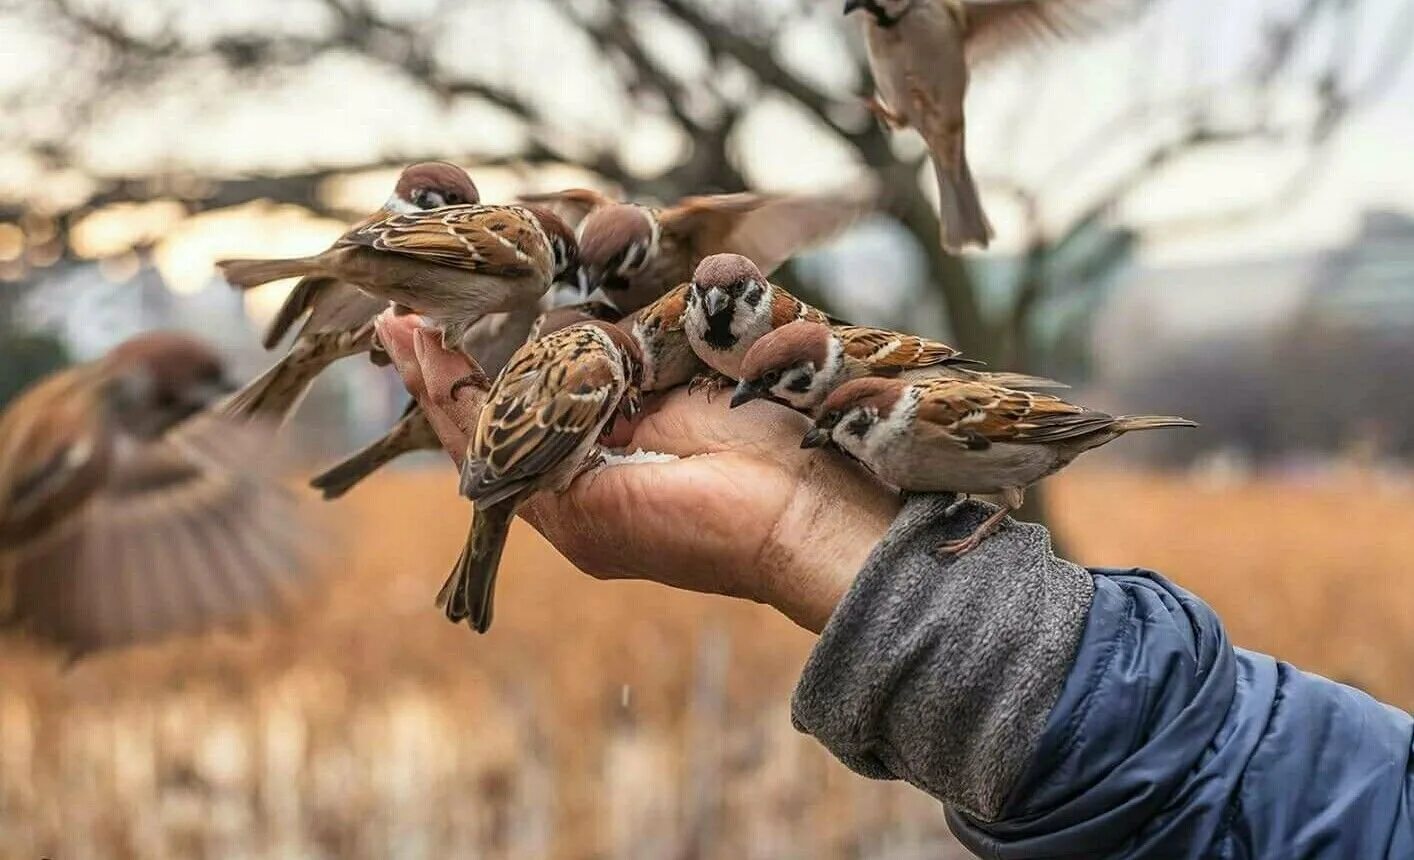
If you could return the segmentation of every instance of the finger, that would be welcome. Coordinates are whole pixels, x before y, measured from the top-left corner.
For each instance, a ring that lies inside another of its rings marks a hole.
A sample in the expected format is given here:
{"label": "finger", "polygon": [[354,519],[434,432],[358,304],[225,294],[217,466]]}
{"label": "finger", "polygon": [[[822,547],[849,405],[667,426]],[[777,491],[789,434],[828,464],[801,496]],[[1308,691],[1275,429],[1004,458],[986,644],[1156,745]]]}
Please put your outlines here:
{"label": "finger", "polygon": [[440,347],[440,335],[420,328],[413,333],[412,341],[422,377],[425,381],[425,393],[418,399],[443,445],[454,458],[460,460],[474,431],[481,407],[485,401],[485,390],[463,390],[456,399],[452,397],[452,388],[456,381],[471,373],[474,366],[467,358],[448,353]]}
{"label": "finger", "polygon": [[421,326],[420,319],[414,315],[395,316],[389,309],[380,314],[375,321],[375,328],[378,340],[409,392],[416,398],[420,399],[426,394],[426,387],[420,363],[417,357],[414,344],[414,336]]}

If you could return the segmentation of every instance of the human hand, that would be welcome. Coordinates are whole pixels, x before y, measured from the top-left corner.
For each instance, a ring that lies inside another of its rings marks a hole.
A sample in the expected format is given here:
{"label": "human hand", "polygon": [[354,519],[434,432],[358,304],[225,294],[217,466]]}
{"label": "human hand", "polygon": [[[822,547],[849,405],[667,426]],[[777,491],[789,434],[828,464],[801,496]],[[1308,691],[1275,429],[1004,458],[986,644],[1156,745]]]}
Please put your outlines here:
{"label": "human hand", "polygon": [[[819,632],[899,509],[898,496],[853,463],[798,447],[808,423],[794,412],[763,402],[728,411],[725,395],[711,400],[679,390],[648,399],[638,420],[615,428],[608,445],[677,455],[674,461],[609,466],[584,474],[565,493],[540,493],[520,511],[575,566],[595,577],[645,579],[688,590],[724,594],[770,604],[805,628]],[[412,395],[418,398],[449,454],[459,463],[485,397],[464,388],[456,401],[449,396],[453,382],[467,375],[470,365],[466,357],[442,349],[437,335],[420,328],[417,316],[384,314],[378,321],[379,338]]]}

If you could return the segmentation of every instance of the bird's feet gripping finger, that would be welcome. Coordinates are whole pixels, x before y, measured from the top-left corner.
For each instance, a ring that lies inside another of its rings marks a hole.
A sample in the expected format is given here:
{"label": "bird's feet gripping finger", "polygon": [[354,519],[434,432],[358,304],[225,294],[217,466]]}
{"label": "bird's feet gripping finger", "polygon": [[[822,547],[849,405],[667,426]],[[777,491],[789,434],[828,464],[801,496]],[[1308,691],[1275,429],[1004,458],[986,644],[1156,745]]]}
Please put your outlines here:
{"label": "bird's feet gripping finger", "polygon": [[688,393],[693,394],[699,391],[703,391],[709,404],[716,395],[734,386],[733,381],[724,375],[713,370],[696,375],[688,384]]}

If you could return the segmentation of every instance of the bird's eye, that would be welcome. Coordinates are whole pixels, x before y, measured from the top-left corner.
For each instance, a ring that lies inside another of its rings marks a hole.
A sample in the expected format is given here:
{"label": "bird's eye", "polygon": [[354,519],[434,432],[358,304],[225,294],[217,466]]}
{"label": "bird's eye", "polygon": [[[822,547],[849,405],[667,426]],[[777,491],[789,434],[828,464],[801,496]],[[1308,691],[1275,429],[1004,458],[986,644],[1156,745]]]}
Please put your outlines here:
{"label": "bird's eye", "polygon": [[438,192],[427,189],[418,189],[413,196],[413,201],[414,205],[423,210],[438,208],[446,204]]}
{"label": "bird's eye", "polygon": [[867,414],[861,412],[848,422],[846,426],[846,431],[855,436],[862,439],[866,435],[870,428],[872,422]]}
{"label": "bird's eye", "polygon": [[457,205],[462,203],[462,198],[457,192],[448,192],[445,197],[445,201],[447,205]]}
{"label": "bird's eye", "polygon": [[761,376],[761,382],[768,388],[773,387],[779,382],[781,375],[779,371],[769,371]]}

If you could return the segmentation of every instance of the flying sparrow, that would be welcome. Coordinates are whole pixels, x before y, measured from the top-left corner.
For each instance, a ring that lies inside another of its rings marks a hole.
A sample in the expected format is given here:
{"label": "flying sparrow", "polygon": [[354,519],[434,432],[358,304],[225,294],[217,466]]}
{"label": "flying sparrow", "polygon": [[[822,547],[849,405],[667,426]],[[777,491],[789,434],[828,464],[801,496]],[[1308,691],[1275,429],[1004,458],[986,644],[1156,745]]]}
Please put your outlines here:
{"label": "flying sparrow", "polygon": [[801,196],[740,193],[685,198],[672,207],[662,209],[617,201],[583,188],[547,195],[533,195],[524,199],[561,206],[561,211],[586,212],[578,228],[581,270],[585,292],[597,289],[625,314],[651,303],[678,284],[688,281],[702,258],[719,253],[742,253],[769,274],[803,248],[825,241],[846,228],[871,208],[870,194],[843,192],[832,195]]}
{"label": "flying sparrow", "polygon": [[807,448],[832,443],[862,462],[884,480],[906,491],[1001,495],[1004,505],[966,538],[939,546],[940,552],[956,555],[973,550],[1009,513],[1021,507],[1026,487],[1063,468],[1083,452],[1107,443],[1127,432],[1172,427],[1197,427],[1193,421],[1169,416],[1113,416],[1066,402],[1054,396],[1019,391],[980,381],[939,378],[917,381],[871,377],[847,382],[827,396],[815,425],[801,444]]}
{"label": "flying sparrow", "polygon": [[[463,351],[490,377],[497,375],[516,348],[539,336],[574,323],[597,319],[615,322],[621,316],[610,306],[599,301],[552,309],[531,315],[521,312],[488,315],[475,324],[463,343]],[[440,441],[418,403],[413,401],[388,433],[311,480],[310,486],[321,491],[325,500],[333,500],[341,497],[374,472],[401,456],[418,451],[440,449]]]}
{"label": "flying sparrow", "polygon": [[182,334],[152,333],[127,341],[99,360],[62,371],[30,387],[0,417],[0,621],[75,654],[193,631],[278,606],[302,577],[297,566],[303,530],[295,501],[279,483],[266,434],[260,427],[234,424],[204,411],[228,390],[219,358],[203,344]]}
{"label": "flying sparrow", "polygon": [[714,371],[733,380],[740,379],[741,363],[747,352],[763,335],[799,319],[828,325],[831,321],[823,312],[804,303],[779,286],[771,284],[751,260],[737,254],[719,254],[704,259],[696,269],[687,292],[684,326],[691,347],[700,359]]}
{"label": "flying sparrow", "polygon": [[935,166],[940,201],[943,247],[953,253],[971,245],[987,248],[994,232],[985,214],[966,157],[964,104],[971,67],[1024,43],[1049,36],[1060,36],[1093,28],[1094,10],[1115,0],[955,0],[845,0],[844,13],[865,12],[864,27],[871,70],[878,95],[868,101],[871,110],[891,128],[915,127],[928,146]]}
{"label": "flying sparrow", "polygon": [[573,232],[547,208],[531,206],[452,205],[450,206],[377,217],[353,228],[322,253],[309,257],[284,260],[223,261],[220,265],[227,279],[238,284],[257,283],[293,276],[332,278],[354,284],[367,295],[414,310],[442,331],[446,348],[458,349],[474,323],[487,314],[510,311],[538,301],[552,283],[575,270],[577,250]]}
{"label": "flying sparrow", "polygon": [[834,389],[853,379],[875,376],[915,381],[936,376],[974,380],[1014,388],[1064,388],[1061,383],[1020,373],[979,371],[964,366],[981,363],[960,357],[958,351],[945,343],[885,329],[848,325],[827,325],[803,320],[792,322],[761,337],[745,354],[741,367],[741,377],[731,402],[732,408],[765,396],[808,415],[814,413]]}
{"label": "flying sparrow", "polygon": [[688,340],[685,328],[685,318],[689,285],[684,282],[651,304],[632,313],[619,324],[631,334],[642,354],[643,376],[641,389],[646,393],[664,391],[687,383],[707,371],[707,367],[697,356]]}
{"label": "flying sparrow", "polygon": [[[224,413],[241,417],[262,417],[285,422],[318,374],[337,360],[369,351],[374,345],[372,321],[386,306],[388,302],[360,291],[355,285],[333,278],[309,276],[299,280],[270,324],[263,341],[266,349],[274,349],[301,318],[305,318],[288,355],[221,406]],[[355,229],[395,214],[479,201],[479,191],[463,169],[445,162],[426,162],[410,166],[402,172],[392,194],[380,210],[357,224]],[[228,280],[238,277],[242,270],[223,261]],[[245,290],[264,282],[248,279],[234,284]]]}
{"label": "flying sparrow", "polygon": [[638,347],[626,332],[608,323],[593,321],[573,325],[545,335],[518,350],[492,386],[465,456],[460,485],[462,494],[473,501],[476,508],[469,536],[454,569],[438,595],[437,604],[454,623],[466,620],[475,631],[485,633],[491,624],[495,578],[509,527],[521,503],[540,490],[562,491],[584,470],[597,462],[597,442],[618,414],[630,415],[638,408],[641,365]]}

